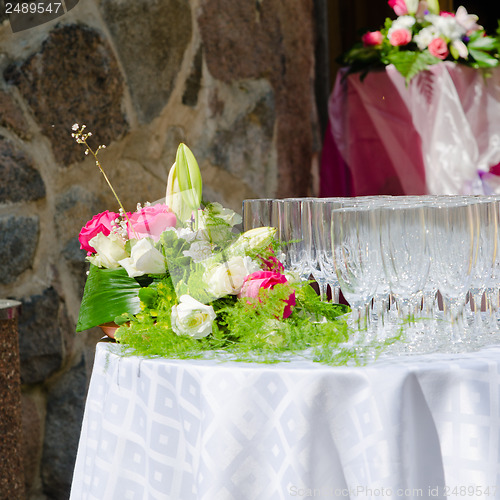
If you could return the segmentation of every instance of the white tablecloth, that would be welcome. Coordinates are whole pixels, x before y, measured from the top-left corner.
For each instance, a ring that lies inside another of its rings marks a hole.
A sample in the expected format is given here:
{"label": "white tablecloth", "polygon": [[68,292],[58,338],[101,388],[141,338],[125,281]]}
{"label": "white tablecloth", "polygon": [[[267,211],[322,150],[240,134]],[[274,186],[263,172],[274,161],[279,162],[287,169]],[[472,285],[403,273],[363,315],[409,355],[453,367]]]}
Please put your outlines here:
{"label": "white tablecloth", "polygon": [[118,345],[99,342],[87,400],[70,500],[235,499],[341,498],[362,499],[464,498],[485,499],[500,498],[500,347],[491,347],[472,354],[408,356],[378,361],[363,367],[330,367],[306,361],[266,365],[246,363],[156,359],[117,356]]}

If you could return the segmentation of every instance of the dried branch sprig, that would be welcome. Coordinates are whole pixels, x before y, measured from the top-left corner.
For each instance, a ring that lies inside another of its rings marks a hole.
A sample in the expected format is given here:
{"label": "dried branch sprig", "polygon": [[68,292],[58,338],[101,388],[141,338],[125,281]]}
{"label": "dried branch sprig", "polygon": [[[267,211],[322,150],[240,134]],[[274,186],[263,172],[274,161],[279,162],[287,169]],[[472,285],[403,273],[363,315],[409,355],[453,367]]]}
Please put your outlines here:
{"label": "dried branch sprig", "polygon": [[88,138],[92,136],[92,132],[84,132],[86,128],[85,123],[80,127],[78,123],[74,123],[72,127],[73,133],[71,134],[77,143],[82,144],[86,147],[85,151],[85,155],[91,154],[94,158],[97,166],[104,177],[107,183],[119,205],[120,211],[124,215],[127,220],[129,227],[133,228],[126,211],[123,205],[106,174],[101,165],[98,156],[99,151],[107,147],[104,145],[99,145],[95,151],[88,145]]}

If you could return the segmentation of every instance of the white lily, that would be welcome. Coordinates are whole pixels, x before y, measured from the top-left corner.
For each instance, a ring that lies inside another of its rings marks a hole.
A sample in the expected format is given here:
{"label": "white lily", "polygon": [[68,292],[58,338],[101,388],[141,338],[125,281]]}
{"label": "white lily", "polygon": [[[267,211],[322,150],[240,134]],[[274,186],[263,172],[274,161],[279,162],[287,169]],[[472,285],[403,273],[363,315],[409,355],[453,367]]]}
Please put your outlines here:
{"label": "white lily", "polygon": [[455,17],[456,22],[460,24],[464,28],[466,32],[475,31],[483,28],[477,24],[478,19],[478,15],[469,14],[464,6],[459,6],[456,12]]}

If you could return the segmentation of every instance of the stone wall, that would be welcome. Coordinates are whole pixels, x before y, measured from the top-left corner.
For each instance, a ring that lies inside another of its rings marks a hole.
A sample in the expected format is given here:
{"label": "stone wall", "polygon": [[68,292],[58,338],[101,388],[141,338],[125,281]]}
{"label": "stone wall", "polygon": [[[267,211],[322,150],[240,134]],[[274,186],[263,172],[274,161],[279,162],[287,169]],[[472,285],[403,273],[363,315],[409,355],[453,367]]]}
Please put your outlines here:
{"label": "stone wall", "polygon": [[13,298],[23,302],[19,323],[26,488],[30,499],[67,499],[95,345],[101,336],[97,329],[75,335],[75,326],[87,268],[77,237],[81,226],[97,212],[119,209],[99,170],[70,136],[72,123],[85,124],[94,135],[93,145],[104,144],[108,147],[100,154],[102,164],[127,210],[134,210],[137,202],[154,201],[164,196],[168,172],[180,141],[190,146],[199,162],[204,182],[204,197],[240,211],[244,198],[314,195],[315,171],[321,142],[314,93],[315,2],[311,0],[253,0],[81,0],[63,16],[39,26],[13,33],[6,18],[0,28],[0,289],[0,298]]}

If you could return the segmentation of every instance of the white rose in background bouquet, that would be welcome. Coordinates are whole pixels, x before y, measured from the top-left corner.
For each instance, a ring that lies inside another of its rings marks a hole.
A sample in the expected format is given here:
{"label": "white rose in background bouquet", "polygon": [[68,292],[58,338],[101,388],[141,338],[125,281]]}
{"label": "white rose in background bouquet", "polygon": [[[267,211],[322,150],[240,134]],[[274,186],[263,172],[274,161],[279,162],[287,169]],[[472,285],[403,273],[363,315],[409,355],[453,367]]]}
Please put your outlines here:
{"label": "white rose in background bouquet", "polygon": [[283,267],[274,254],[276,228],[266,227],[256,228],[241,234],[235,229],[242,217],[217,203],[203,203],[201,174],[195,157],[186,145],[180,144],[168,179],[165,201],[137,206],[136,212],[126,212],[97,158],[102,145],[94,151],[88,144],[90,134],[75,124],[73,136],[92,155],[114,194],[119,206],[118,212],[106,211],[95,216],[82,228],[79,237],[82,249],[86,250],[90,267],[78,318],[77,331],[82,331],[99,325],[115,323],[117,328],[114,337],[141,355],[180,357],[207,357],[222,352],[236,359],[268,360],[276,356],[313,349],[317,361],[330,362],[334,359],[333,347],[347,339],[347,326],[342,316],[347,310],[347,306],[321,302],[309,281],[289,283]]}

